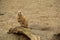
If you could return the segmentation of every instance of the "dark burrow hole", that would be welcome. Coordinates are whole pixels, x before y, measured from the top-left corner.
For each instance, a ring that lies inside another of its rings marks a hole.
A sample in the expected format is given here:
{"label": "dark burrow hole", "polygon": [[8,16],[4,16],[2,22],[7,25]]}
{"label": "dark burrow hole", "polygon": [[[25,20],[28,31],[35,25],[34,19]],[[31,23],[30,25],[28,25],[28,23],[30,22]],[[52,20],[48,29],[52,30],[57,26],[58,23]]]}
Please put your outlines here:
{"label": "dark burrow hole", "polygon": [[60,40],[60,33],[56,33],[58,34],[54,34],[54,40]]}
{"label": "dark burrow hole", "polygon": [[0,13],[0,15],[5,15],[1,13]]}
{"label": "dark burrow hole", "polygon": [[60,37],[60,33],[56,34],[54,34],[54,36],[59,37]]}

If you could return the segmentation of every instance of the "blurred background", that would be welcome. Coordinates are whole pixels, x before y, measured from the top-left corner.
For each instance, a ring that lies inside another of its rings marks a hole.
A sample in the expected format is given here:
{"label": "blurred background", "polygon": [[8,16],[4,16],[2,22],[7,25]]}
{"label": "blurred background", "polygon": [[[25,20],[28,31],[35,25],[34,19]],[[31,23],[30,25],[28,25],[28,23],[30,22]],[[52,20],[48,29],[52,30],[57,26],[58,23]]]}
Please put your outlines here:
{"label": "blurred background", "polygon": [[[60,31],[59,32],[60,28],[60,13],[59,15],[60,11],[60,0],[0,0],[0,40],[9,40],[10,37],[10,40],[14,40],[12,39],[16,40],[18,39],[14,39],[15,37],[16,36],[12,37],[11,36],[13,35],[7,35],[7,32],[12,26],[13,28],[20,25],[17,21],[17,17],[18,11],[21,11],[22,13],[27,19],[29,23],[29,28],[33,29],[31,31],[36,34],[41,36],[41,40],[51,40],[53,34],[55,33],[59,33]],[[7,39],[7,37],[8,37],[8,38]],[[4,38],[6,39],[3,39]]]}

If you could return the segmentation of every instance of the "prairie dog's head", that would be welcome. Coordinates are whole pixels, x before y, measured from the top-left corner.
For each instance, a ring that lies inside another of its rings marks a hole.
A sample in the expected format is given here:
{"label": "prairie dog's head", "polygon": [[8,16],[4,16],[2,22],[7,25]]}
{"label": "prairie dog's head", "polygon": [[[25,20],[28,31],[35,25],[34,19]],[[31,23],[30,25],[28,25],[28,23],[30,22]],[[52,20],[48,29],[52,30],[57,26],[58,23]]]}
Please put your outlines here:
{"label": "prairie dog's head", "polygon": [[18,11],[18,16],[22,16],[21,11]]}

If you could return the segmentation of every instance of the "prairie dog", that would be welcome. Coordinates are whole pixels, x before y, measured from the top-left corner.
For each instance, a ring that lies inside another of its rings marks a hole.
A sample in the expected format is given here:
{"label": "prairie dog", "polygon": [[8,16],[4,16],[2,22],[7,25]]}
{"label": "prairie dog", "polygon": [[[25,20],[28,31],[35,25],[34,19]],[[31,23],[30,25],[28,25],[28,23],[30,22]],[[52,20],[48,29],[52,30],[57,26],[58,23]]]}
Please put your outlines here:
{"label": "prairie dog", "polygon": [[21,12],[18,12],[18,19],[17,17],[19,24],[20,22],[21,27],[29,28],[28,27],[28,22],[24,16],[23,16]]}

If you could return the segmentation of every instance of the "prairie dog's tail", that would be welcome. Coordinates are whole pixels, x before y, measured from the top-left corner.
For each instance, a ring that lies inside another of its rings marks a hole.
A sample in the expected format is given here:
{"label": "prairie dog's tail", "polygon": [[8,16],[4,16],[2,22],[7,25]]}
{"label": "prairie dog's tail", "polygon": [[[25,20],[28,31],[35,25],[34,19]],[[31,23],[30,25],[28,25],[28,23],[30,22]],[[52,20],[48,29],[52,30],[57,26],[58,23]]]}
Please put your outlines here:
{"label": "prairie dog's tail", "polygon": [[22,27],[28,28],[28,23],[26,19],[21,13],[22,12],[18,12],[18,21]]}

